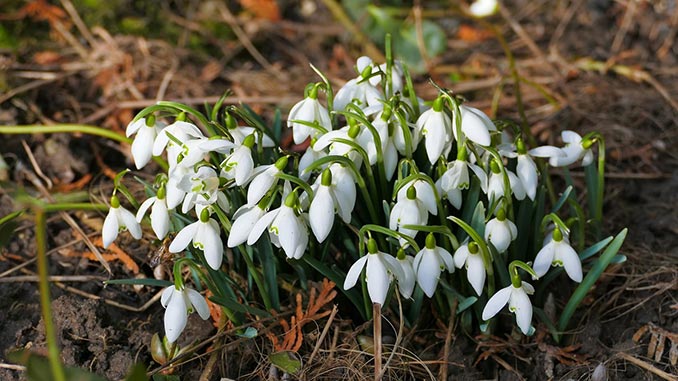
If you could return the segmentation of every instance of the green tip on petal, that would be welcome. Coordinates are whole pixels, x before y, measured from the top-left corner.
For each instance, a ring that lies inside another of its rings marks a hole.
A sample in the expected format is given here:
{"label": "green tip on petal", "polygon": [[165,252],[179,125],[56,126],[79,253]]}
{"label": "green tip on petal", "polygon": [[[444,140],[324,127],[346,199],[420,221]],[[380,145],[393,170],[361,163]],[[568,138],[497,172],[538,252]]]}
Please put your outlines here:
{"label": "green tip on petal", "polygon": [[433,233],[429,233],[426,238],[425,245],[427,249],[431,249],[429,250],[435,249],[436,245],[436,241],[435,237]]}
{"label": "green tip on petal", "polygon": [[332,174],[330,169],[328,168],[322,172],[321,179],[321,185],[324,186],[330,186],[332,183]]}
{"label": "green tip on petal", "polygon": [[417,193],[416,189],[412,184],[407,190],[407,191],[406,195],[409,200],[413,200],[416,199],[417,195]]}
{"label": "green tip on petal", "polygon": [[112,195],[111,198],[110,203],[112,208],[119,208],[120,206],[120,202],[117,196],[116,195]]}
{"label": "green tip on petal", "polygon": [[210,217],[210,213],[208,209],[209,208],[205,208],[201,211],[200,216],[200,221],[204,223],[208,222]]}
{"label": "green tip on petal", "polygon": [[373,254],[379,253],[378,252],[378,247],[376,242],[373,238],[369,238],[367,244],[368,253]]}

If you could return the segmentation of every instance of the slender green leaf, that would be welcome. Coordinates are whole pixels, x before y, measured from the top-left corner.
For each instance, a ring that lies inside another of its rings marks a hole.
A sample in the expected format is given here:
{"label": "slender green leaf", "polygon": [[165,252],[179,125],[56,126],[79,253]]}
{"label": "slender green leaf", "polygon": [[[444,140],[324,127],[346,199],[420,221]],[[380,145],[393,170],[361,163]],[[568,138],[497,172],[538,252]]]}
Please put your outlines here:
{"label": "slender green leaf", "polygon": [[142,285],[156,287],[168,287],[174,283],[167,280],[148,278],[137,279],[139,278],[129,278],[127,279],[116,279],[104,281],[105,285],[113,284],[136,285]]}

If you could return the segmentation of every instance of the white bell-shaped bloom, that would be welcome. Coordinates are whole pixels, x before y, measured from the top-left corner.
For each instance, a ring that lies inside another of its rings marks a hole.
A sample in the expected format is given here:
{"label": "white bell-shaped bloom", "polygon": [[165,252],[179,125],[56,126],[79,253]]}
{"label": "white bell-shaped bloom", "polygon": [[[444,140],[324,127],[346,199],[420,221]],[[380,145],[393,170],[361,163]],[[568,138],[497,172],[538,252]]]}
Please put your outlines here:
{"label": "white bell-shaped bloom", "polygon": [[483,320],[488,320],[495,316],[508,303],[510,311],[516,315],[516,321],[518,326],[523,333],[527,335],[530,329],[533,311],[532,305],[528,295],[534,293],[534,288],[528,283],[523,281],[520,287],[516,287],[512,285],[497,291],[488,301],[482,312],[482,316]]}
{"label": "white bell-shaped bloom", "polygon": [[458,268],[466,267],[467,277],[469,282],[479,297],[482,294],[486,278],[486,271],[482,257],[479,251],[478,245],[475,242],[467,243],[462,244],[455,252],[454,257],[455,266]]}
{"label": "white bell-shaped bloom", "polygon": [[343,287],[346,291],[354,286],[359,278],[362,271],[366,266],[366,281],[370,298],[373,303],[377,303],[382,306],[386,299],[392,278],[391,274],[398,280],[406,278],[400,266],[400,265],[394,257],[389,254],[378,251],[376,244],[372,238],[368,242],[368,253],[356,261],[351,267],[347,273]]}
{"label": "white bell-shaped bloom", "polygon": [[150,217],[151,221],[151,226],[158,239],[163,239],[169,231],[170,223],[169,211],[167,205],[167,201],[164,187],[158,191],[157,196],[151,197],[144,201],[140,206],[136,216],[136,220],[139,224],[150,207],[151,211]]}
{"label": "white bell-shaped bloom", "polygon": [[428,158],[431,164],[435,163],[441,155],[447,155],[450,151],[453,140],[452,129],[453,123],[449,116],[444,112],[442,104],[442,98],[437,98],[432,108],[422,113],[417,120],[416,125],[417,134],[424,137],[425,141],[425,146]]}
{"label": "white bell-shaped bloom", "polygon": [[259,202],[269,190],[276,186],[278,182],[278,174],[282,173],[283,169],[287,166],[287,157],[285,156],[276,161],[276,163],[271,165],[263,165],[256,168],[254,170],[251,181],[248,188],[247,199],[247,205],[253,205]]}
{"label": "white bell-shaped bloom", "polygon": [[369,81],[373,69],[372,60],[364,56],[357,59],[357,70],[360,75],[356,78],[350,80],[335,94],[333,106],[335,111],[344,111],[349,103],[354,103],[363,109],[369,106],[373,106],[377,107],[381,105],[380,101],[384,98],[381,92]]}
{"label": "white bell-shaped bloom", "polygon": [[[334,164],[323,172],[314,186],[314,197],[310,205],[309,212],[309,223],[314,234],[319,242],[323,242],[327,237],[333,225],[335,210],[345,223],[350,223],[352,211],[355,205],[356,195],[355,184],[351,175],[341,166],[337,164]],[[338,174],[337,179],[335,181],[334,173]]]}
{"label": "white bell-shaped bloom", "polygon": [[298,216],[294,209],[297,203],[297,195],[293,192],[287,196],[284,203],[280,207],[265,214],[254,224],[247,240],[248,245],[253,245],[260,237],[264,231],[268,229],[270,240],[277,247],[282,247],[285,253],[288,258],[300,259],[304,255],[309,239],[308,229],[302,216]]}
{"label": "white bell-shaped bloom", "polygon": [[402,270],[403,276],[402,278],[398,280],[398,286],[400,294],[406,299],[410,299],[415,287],[416,283],[416,276],[413,268],[413,264],[414,258],[410,255],[404,255],[399,253],[396,259]]}
{"label": "white bell-shaped bloom", "polygon": [[162,130],[163,124],[155,122],[154,118],[140,118],[140,119],[129,124],[126,129],[126,136],[129,137],[133,134],[137,133],[131,146],[132,155],[137,169],[143,168],[151,159],[153,155],[153,145],[158,133]]}
{"label": "white bell-shaped bloom", "polygon": [[230,180],[234,179],[236,185],[241,186],[247,183],[252,175],[254,168],[254,161],[252,157],[252,149],[255,137],[254,135],[250,135],[245,140],[242,145],[236,148],[220,165],[221,171],[220,176]]}
{"label": "white bell-shaped bloom", "polygon": [[246,242],[248,237],[254,226],[265,214],[266,210],[262,208],[260,204],[256,204],[254,205],[243,205],[234,213],[233,218],[234,221],[230,231],[227,243],[228,247],[234,247],[242,244]]}
{"label": "white bell-shaped bloom", "polygon": [[179,143],[184,143],[189,140],[204,138],[205,137],[197,126],[191,123],[183,121],[176,121],[168,126],[159,133],[154,141],[152,148],[152,154],[159,157],[167,146],[175,146]]}
{"label": "white bell-shaped bloom", "polygon": [[[395,135],[389,131],[395,131],[396,126],[389,128],[389,121],[390,117],[383,112],[379,112],[376,117],[373,125],[379,136],[381,144],[381,151],[384,165],[386,180],[390,181],[397,167],[398,161],[398,151],[395,142]],[[368,156],[370,159],[370,164],[376,163],[378,159],[377,156],[376,141],[373,139],[368,142],[367,150]]]}
{"label": "white bell-shaped bloom", "polygon": [[167,200],[168,209],[172,209],[178,206],[184,200],[186,193],[180,186],[181,182],[185,182],[183,178],[197,174],[193,167],[187,167],[177,166],[168,172],[168,180],[165,185],[167,194],[166,198]]}
{"label": "white bell-shaped bloom", "polygon": [[[482,146],[489,146],[491,143],[490,131],[496,131],[496,127],[489,117],[485,113],[478,109],[460,104],[459,108],[461,112],[461,131],[471,141]],[[455,139],[459,139],[457,132],[456,124],[454,124],[452,129]]]}
{"label": "white bell-shaped bloom", "polygon": [[435,238],[431,232],[427,237],[426,242],[426,246],[417,253],[413,262],[413,268],[417,278],[417,282],[427,296],[432,297],[438,284],[441,272],[446,269],[449,272],[454,272],[455,267],[452,255],[444,248],[436,246]]}
{"label": "white bell-shaped bloom", "polygon": [[498,0],[477,0],[470,4],[469,9],[470,13],[476,17],[480,17],[480,18],[489,16],[497,12],[498,6]]}
{"label": "white bell-shaped bloom", "polygon": [[164,316],[165,335],[169,343],[174,343],[186,326],[189,314],[196,311],[203,320],[209,319],[210,315],[209,307],[204,297],[196,291],[187,287],[178,288],[173,284],[162,291],[161,298],[161,304],[166,310]]}
{"label": "white bell-shaped bloom", "polygon": [[[403,75],[404,71],[401,62],[396,60],[392,68],[391,79],[392,93],[397,93],[402,91],[404,86]],[[386,63],[376,66],[372,64],[372,74],[381,73],[385,76],[387,75],[387,67]],[[381,82],[383,76],[377,75],[373,75],[369,80],[373,86],[378,86]]]}
{"label": "white bell-shaped bloom", "polygon": [[[298,177],[303,180],[308,182],[313,171],[305,171],[312,163],[321,158],[327,156],[327,153],[324,151],[317,151],[313,149],[315,142],[313,139],[311,143],[299,160],[298,167]],[[320,167],[323,169],[328,166],[326,164]]]}
{"label": "white bell-shaped bloom", "polygon": [[112,196],[111,201],[111,206],[103,224],[102,231],[102,240],[104,248],[107,248],[117,237],[120,231],[128,230],[135,239],[140,239],[142,236],[142,230],[134,215],[128,210],[121,206],[117,196]]}
{"label": "white bell-shaped bloom", "polygon": [[427,212],[433,215],[437,215],[437,202],[434,187],[428,182],[422,179],[417,179],[409,182],[399,189],[396,200],[399,202],[408,198],[408,190],[410,186],[414,187],[416,191],[416,200],[424,206]]}
{"label": "white bell-shaped bloom", "polygon": [[183,251],[192,241],[193,247],[203,251],[205,259],[210,267],[215,270],[219,269],[221,265],[223,257],[223,245],[220,235],[220,229],[218,223],[213,219],[209,217],[208,209],[204,209],[198,221],[184,227],[175,237],[169,247],[169,252],[176,253]]}
{"label": "white bell-shaped bloom", "polygon": [[[353,141],[363,148],[367,147],[373,143],[373,136],[367,128],[363,128],[356,124],[351,126],[346,126],[338,130],[331,131],[319,137],[313,146],[313,150],[321,151],[329,147],[329,155],[345,156],[352,160],[359,169],[362,164],[363,158],[352,146],[341,141],[344,140]],[[376,161],[376,154],[371,157],[367,156],[372,162],[368,163],[373,165]]]}
{"label": "white bell-shaped bloom", "polygon": [[217,201],[220,180],[215,170],[206,166],[202,166],[194,174],[183,177],[177,186],[186,193],[182,206],[182,213],[186,213],[197,204],[206,205],[211,205]]}
{"label": "white bell-shaped bloom", "polygon": [[570,165],[582,159],[582,165],[587,166],[593,162],[593,153],[590,147],[585,148],[583,144],[582,138],[577,132],[566,130],[560,134],[565,145],[561,150],[563,155],[550,157],[549,164],[555,167],[561,167]]}
{"label": "white bell-shaped bloom", "polygon": [[[491,169],[489,177],[487,181],[487,186],[483,189],[486,193],[489,200],[493,200],[495,201],[502,197],[508,198],[514,195],[516,199],[521,200],[526,197],[526,192],[522,183],[515,173],[507,169],[504,169],[509,180],[509,187],[507,188],[504,180],[504,176],[501,170],[494,160],[490,164]],[[477,175],[479,173],[474,170]]]}
{"label": "white bell-shaped bloom", "polygon": [[[408,186],[407,196],[396,202],[391,212],[389,219],[389,229],[396,230],[405,235],[414,238],[419,231],[403,227],[406,225],[426,225],[428,221],[428,215],[429,211],[422,201],[418,200],[415,186]],[[401,245],[405,244],[406,240],[401,237],[400,242]]]}
{"label": "white bell-shaped bloom", "polygon": [[540,277],[547,273],[551,266],[563,266],[569,278],[576,282],[581,282],[583,277],[581,261],[578,255],[565,238],[559,228],[553,231],[551,240],[536,254],[533,268],[536,274]]}
{"label": "white bell-shaped bloom", "polygon": [[436,182],[436,186],[439,193],[445,196],[456,209],[460,209],[462,205],[462,190],[469,188],[470,183],[469,168],[473,168],[474,172],[479,172],[485,175],[479,167],[464,160],[457,159],[453,162],[449,163],[445,172]]}
{"label": "white bell-shaped bloom", "polygon": [[500,155],[510,158],[517,158],[516,174],[521,183],[526,195],[533,201],[535,200],[538,183],[538,169],[532,157],[552,158],[551,157],[563,156],[562,150],[552,146],[545,146],[537,147],[531,150],[527,151],[521,139],[518,139],[515,145],[511,144],[501,145],[499,151]]}
{"label": "white bell-shaped bloom", "polygon": [[498,216],[487,222],[485,229],[485,240],[493,244],[499,253],[505,252],[509,247],[511,242],[517,238],[517,227],[513,222],[506,218],[503,209],[499,209]]}
{"label": "white bell-shaped bloom", "polygon": [[307,138],[317,136],[320,131],[302,122],[311,123],[316,123],[321,127],[328,131],[332,131],[332,125],[330,116],[328,110],[317,100],[317,87],[313,87],[307,97],[293,106],[289,113],[287,126],[293,129],[293,139],[296,145],[304,142]]}

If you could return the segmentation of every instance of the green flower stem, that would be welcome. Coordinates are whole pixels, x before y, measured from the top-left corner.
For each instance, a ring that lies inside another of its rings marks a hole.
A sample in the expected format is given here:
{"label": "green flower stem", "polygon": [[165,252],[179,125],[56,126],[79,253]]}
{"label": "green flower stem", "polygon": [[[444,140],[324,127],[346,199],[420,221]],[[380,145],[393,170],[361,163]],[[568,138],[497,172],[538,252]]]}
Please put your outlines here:
{"label": "green flower stem", "polygon": [[603,205],[604,197],[604,191],[605,179],[604,175],[605,171],[605,143],[601,135],[596,137],[598,144],[598,169],[597,178],[598,182],[597,189],[595,211],[594,215],[595,221],[595,228],[594,233],[597,239],[599,239],[602,232]]}
{"label": "green flower stem", "polygon": [[488,279],[488,294],[494,294],[494,270],[492,264],[492,255],[485,241],[473,228],[460,218],[453,216],[447,217],[461,227],[478,246],[482,257]]}
{"label": "green flower stem", "polygon": [[50,303],[51,303],[49,284],[48,263],[46,253],[46,211],[39,207],[35,207],[36,233],[37,255],[37,262],[39,277],[39,285],[41,309],[45,326],[45,333],[48,350],[48,357],[53,377],[55,381],[66,381],[64,370],[60,361],[59,349],[57,346],[56,334],[53,322]]}
{"label": "green flower stem", "polygon": [[283,173],[278,173],[277,177],[283,180],[289,181],[301,187],[308,195],[311,200],[313,199],[314,193],[311,187],[306,182],[295,176]]}
{"label": "green flower stem", "polygon": [[67,211],[78,210],[82,210],[101,211],[103,212],[108,211],[109,207],[104,204],[82,203],[60,203],[56,204],[48,204],[44,206],[44,211],[47,212]]}
{"label": "green flower stem", "polygon": [[[272,310],[272,305],[270,296],[259,271],[255,265],[252,258],[248,255],[247,251],[243,245],[239,245],[238,249],[245,261],[249,272],[256,284],[265,306],[266,310],[268,311]],[[218,208],[214,208],[216,214],[226,232],[230,232],[232,225],[223,211]]]}

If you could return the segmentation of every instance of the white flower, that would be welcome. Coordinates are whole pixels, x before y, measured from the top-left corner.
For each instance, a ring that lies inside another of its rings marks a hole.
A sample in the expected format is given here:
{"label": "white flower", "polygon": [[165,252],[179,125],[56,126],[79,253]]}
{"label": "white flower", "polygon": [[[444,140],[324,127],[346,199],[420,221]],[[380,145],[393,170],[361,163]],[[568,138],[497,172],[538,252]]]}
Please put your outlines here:
{"label": "white flower", "polygon": [[487,196],[490,201],[495,201],[502,197],[509,198],[512,194],[519,200],[526,198],[526,192],[521,181],[519,179],[512,171],[505,169],[509,182],[509,187],[505,187],[504,177],[501,170],[494,160],[491,163],[491,172],[485,189]]}
{"label": "white flower", "polygon": [[558,228],[554,231],[551,239],[536,255],[533,268],[536,274],[540,277],[547,273],[551,266],[562,266],[570,278],[577,283],[581,282],[583,276],[581,262],[577,253],[570,245]]}
{"label": "white flower", "polygon": [[186,192],[179,187],[185,177],[196,173],[192,167],[186,167],[178,166],[169,171],[168,182],[165,184],[167,193],[166,197],[167,201],[168,209],[172,209],[178,206],[182,201],[185,198]]}
{"label": "white flower", "polygon": [[[333,225],[335,210],[346,224],[350,223],[351,218],[351,214],[355,205],[356,195],[355,184],[352,177],[345,168],[337,164],[333,164],[330,168],[326,169],[320,177],[314,186],[314,197],[310,205],[309,212],[309,223],[314,234],[319,242],[323,242],[328,235]],[[336,180],[334,174],[337,173]]]}
{"label": "white flower", "polygon": [[312,123],[316,123],[321,127],[328,131],[332,130],[332,126],[330,116],[328,111],[317,99],[317,88],[313,87],[308,97],[293,106],[289,113],[287,125],[293,129],[293,139],[296,144],[301,144],[309,137],[313,137],[318,135],[320,131],[302,122]]}
{"label": "white flower", "polygon": [[[377,132],[380,138],[382,156],[384,165],[385,173],[387,181],[390,181],[397,167],[398,161],[398,151],[395,142],[395,129],[400,128],[394,125],[393,127],[394,134],[389,134],[389,116],[390,112],[384,113],[383,111],[378,113],[373,123],[373,126]],[[372,139],[368,141],[367,152],[371,164],[378,162],[376,142],[373,137]]]}
{"label": "white flower", "polygon": [[470,186],[469,167],[473,168],[474,172],[480,172],[484,177],[485,173],[482,170],[474,164],[470,164],[465,160],[460,160],[458,159],[453,162],[448,164],[446,172],[436,181],[436,186],[439,193],[445,195],[450,202],[456,209],[460,209],[462,205],[462,190],[466,189]]}
{"label": "white flower", "polygon": [[254,224],[247,240],[248,245],[253,245],[267,228],[272,242],[276,247],[282,247],[285,253],[288,258],[300,259],[303,255],[308,244],[309,236],[307,227],[301,216],[297,216],[294,208],[297,202],[297,198],[296,193],[292,192],[285,198],[285,202],[280,207],[265,214]]}
{"label": "white flower", "polygon": [[482,257],[479,251],[478,245],[474,242],[470,243],[467,242],[459,247],[455,252],[454,257],[455,266],[458,268],[465,267],[467,271],[467,279],[479,297],[482,293],[486,277],[486,272]]}
{"label": "white flower", "polygon": [[496,218],[494,218],[487,222],[485,229],[485,240],[494,245],[498,253],[502,253],[506,251],[510,245],[511,242],[517,238],[517,228],[513,222],[506,218],[503,209],[500,209]]}
{"label": "white flower", "polygon": [[130,234],[136,239],[140,239],[142,236],[142,230],[134,215],[129,211],[120,205],[118,198],[116,196],[112,196],[111,201],[111,206],[103,224],[102,231],[102,239],[104,248],[107,248],[117,237],[119,232],[125,230],[129,230]]}
{"label": "white flower", "polygon": [[582,159],[582,165],[587,166],[593,162],[593,153],[590,147],[584,148],[581,135],[573,131],[566,130],[561,133],[562,140],[566,145],[561,149],[563,154],[564,155],[551,157],[549,161],[550,165],[557,167],[561,167],[570,165],[581,159]]}
{"label": "white flower", "polygon": [[[194,139],[205,138],[205,137],[197,126],[191,123],[183,121],[176,121],[164,129],[159,133],[154,141],[152,148],[152,154],[159,157],[167,146],[177,146],[178,143],[173,140],[175,139],[179,142],[183,143],[189,140]],[[171,163],[174,160],[170,160]],[[170,137],[171,134],[172,140]]]}
{"label": "white flower", "polygon": [[235,179],[235,184],[242,187],[250,178],[254,169],[254,162],[251,149],[254,144],[254,135],[250,135],[245,140],[242,145],[235,149],[220,165],[221,170],[220,175],[227,179]]}
{"label": "white flower", "polygon": [[401,257],[400,252],[396,259],[401,268],[403,273],[403,277],[398,280],[398,285],[400,294],[406,299],[410,299],[415,287],[416,277],[413,267],[413,262],[414,258],[412,256],[403,254]]}
{"label": "white flower", "polygon": [[417,120],[416,125],[416,130],[418,135],[422,135],[425,139],[425,146],[428,158],[431,164],[435,163],[441,155],[447,156],[451,148],[452,138],[452,121],[448,115],[442,110],[442,98],[437,98],[432,108],[422,113]]}
{"label": "white flower", "polygon": [[165,335],[169,343],[175,342],[187,324],[188,315],[194,311],[198,312],[199,316],[204,320],[208,319],[210,316],[209,308],[203,296],[193,289],[185,287],[177,288],[174,284],[164,289],[161,296],[161,304],[166,310],[164,316]]}
{"label": "white flower", "polygon": [[140,206],[136,216],[136,221],[140,223],[147,211],[152,206],[150,217],[152,228],[158,239],[163,239],[169,231],[170,223],[169,213],[164,187],[158,191],[157,196],[151,197],[142,203]]}
{"label": "white flower", "polygon": [[[389,229],[396,230],[405,235],[414,238],[419,231],[402,227],[405,225],[427,225],[429,209],[430,205],[426,205],[417,198],[417,191],[414,185],[407,187],[406,196],[398,200],[391,211],[389,222]],[[402,246],[407,241],[401,238],[400,242]]]}
{"label": "white flower", "polygon": [[[352,160],[359,169],[362,164],[362,157],[359,153],[355,151],[354,147],[341,141],[346,140],[353,141],[362,147],[367,147],[373,143],[373,136],[367,128],[363,128],[356,124],[351,126],[346,126],[338,130],[331,131],[319,137],[313,146],[314,151],[322,151],[329,146],[329,155],[345,156]],[[375,161],[368,164],[374,164],[376,161],[376,154],[368,159]]]}
{"label": "white flower", "polygon": [[494,316],[508,303],[510,312],[515,313],[518,326],[524,334],[528,334],[530,329],[533,311],[531,302],[527,294],[534,294],[534,288],[528,283],[523,281],[520,287],[510,285],[496,292],[488,301],[482,313],[483,320],[488,320]]}
{"label": "white flower", "polygon": [[287,157],[285,156],[277,160],[275,164],[269,165],[263,165],[254,169],[252,180],[249,185],[247,196],[247,205],[253,205],[259,202],[269,190],[271,190],[277,183],[279,179],[277,175],[287,166]]}
{"label": "white flower", "polygon": [[215,170],[206,166],[202,166],[195,173],[188,176],[184,176],[177,186],[186,193],[182,206],[182,213],[186,213],[197,204],[206,205],[210,205],[216,202],[218,197],[218,191],[220,182]]}
{"label": "white flower", "polygon": [[158,134],[161,130],[163,125],[154,121],[155,118],[141,118],[135,122],[128,124],[126,131],[126,136],[128,137],[136,133],[135,138],[131,146],[132,155],[137,169],[143,168],[151,159],[153,154],[152,152],[153,144]]}
{"label": "white flower", "polygon": [[171,253],[177,253],[183,251],[191,241],[194,248],[197,248],[204,252],[205,259],[210,267],[216,271],[220,268],[223,257],[223,244],[220,237],[220,229],[218,223],[210,217],[207,208],[201,214],[199,220],[191,224],[184,227],[176,236],[168,248]]}
{"label": "white flower", "polygon": [[[317,160],[328,155],[323,151],[317,151],[313,149],[314,143],[315,145],[315,140],[311,140],[311,142],[309,146],[299,160],[298,167],[298,177],[303,180],[308,182],[311,175],[312,171],[305,171],[310,166]],[[326,164],[320,167],[323,169],[327,166]]]}
{"label": "white flower", "polygon": [[233,222],[227,243],[228,247],[234,247],[246,242],[249,235],[257,221],[258,221],[263,217],[267,210],[261,208],[259,204],[254,205],[243,205],[233,215],[234,222]]}
{"label": "white flower", "polygon": [[[392,93],[397,93],[402,91],[404,83],[403,80],[403,72],[402,63],[399,61],[394,61],[394,65],[392,67],[392,74],[391,78],[392,82]],[[374,86],[378,86],[381,82],[382,76],[373,74],[379,73],[383,73],[384,76],[387,75],[387,66],[385,63],[378,66],[372,65],[372,72],[373,76],[369,78],[370,83]]]}
{"label": "white flower", "polygon": [[373,303],[377,303],[382,306],[386,299],[391,281],[390,273],[394,275],[397,280],[404,279],[405,275],[396,259],[389,254],[378,251],[373,239],[368,240],[368,254],[358,259],[351,267],[348,272],[343,286],[345,290],[352,288],[356,283],[364,267],[366,267],[366,281],[370,298]]}
{"label": "white flower", "polygon": [[532,157],[540,157],[547,158],[563,156],[562,150],[551,146],[544,146],[538,147],[526,152],[523,141],[519,139],[515,145],[508,144],[508,147],[502,148],[499,151],[501,155],[511,158],[517,158],[516,174],[521,183],[523,188],[530,199],[534,201],[538,184],[538,174],[537,167]]}
{"label": "white flower", "polygon": [[435,239],[431,232],[427,237],[426,242],[426,246],[416,254],[413,263],[413,268],[417,278],[417,282],[428,297],[432,297],[437,287],[442,270],[447,269],[448,272],[454,272],[454,263],[452,255],[444,248],[436,246]]}
{"label": "white flower", "polygon": [[377,107],[382,104],[378,101],[384,98],[381,92],[370,82],[369,78],[372,73],[372,60],[364,56],[357,59],[357,69],[360,74],[359,77],[350,80],[335,94],[333,106],[335,111],[344,111],[349,103],[353,103],[364,109],[368,106],[373,106]]}
{"label": "white flower", "polygon": [[476,0],[469,6],[469,10],[471,14],[477,17],[487,17],[497,12],[498,6],[498,0]]}
{"label": "white flower", "polygon": [[[482,146],[489,146],[491,143],[490,131],[496,131],[496,127],[486,114],[480,110],[475,108],[463,105],[460,105],[459,108],[461,112],[461,131],[470,140]],[[460,139],[457,135],[457,128],[455,123],[452,129],[455,138]]]}

